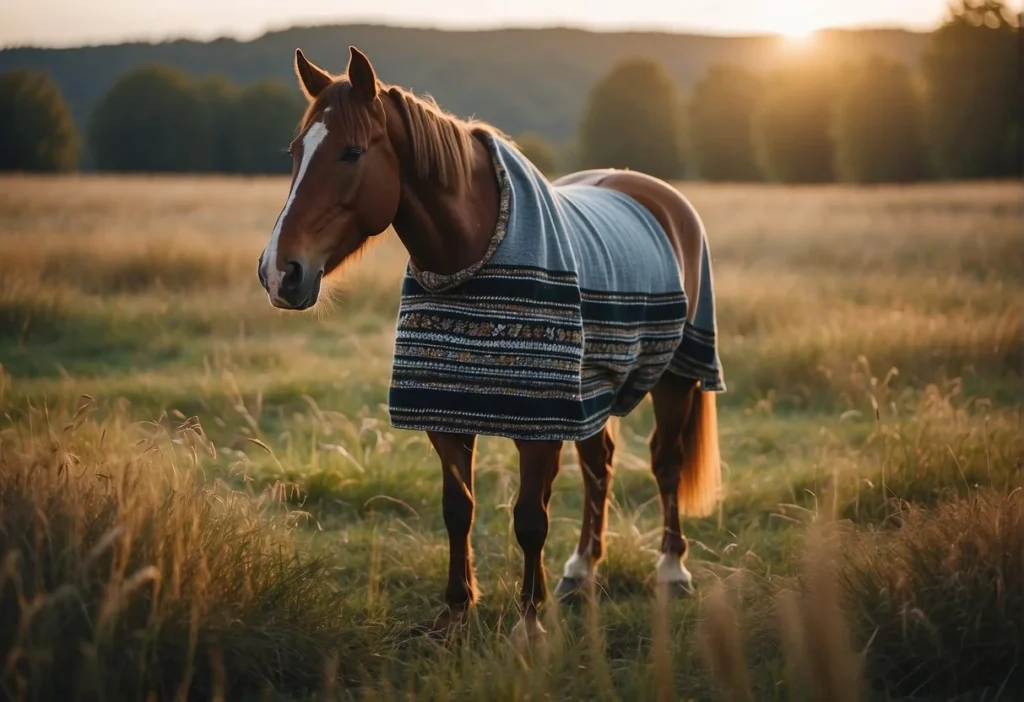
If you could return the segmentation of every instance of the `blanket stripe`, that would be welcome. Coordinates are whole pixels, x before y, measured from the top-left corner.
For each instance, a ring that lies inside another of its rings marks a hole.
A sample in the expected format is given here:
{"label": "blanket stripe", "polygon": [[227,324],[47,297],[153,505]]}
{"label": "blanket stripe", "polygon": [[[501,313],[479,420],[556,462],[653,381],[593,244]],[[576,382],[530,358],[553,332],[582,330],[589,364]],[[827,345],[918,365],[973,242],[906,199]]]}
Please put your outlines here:
{"label": "blanket stripe", "polygon": [[397,428],[494,435],[517,439],[581,440],[599,431],[610,415],[623,416],[633,409],[666,371],[702,380],[706,390],[724,391],[716,345],[709,265],[706,261],[708,292],[692,325],[685,322],[688,306],[679,268],[663,231],[651,215],[625,195],[586,186],[553,187],[511,146],[494,138],[490,141],[502,196],[498,224],[488,255],[470,271],[444,277],[417,270],[410,261],[402,286],[389,400],[390,423]]}

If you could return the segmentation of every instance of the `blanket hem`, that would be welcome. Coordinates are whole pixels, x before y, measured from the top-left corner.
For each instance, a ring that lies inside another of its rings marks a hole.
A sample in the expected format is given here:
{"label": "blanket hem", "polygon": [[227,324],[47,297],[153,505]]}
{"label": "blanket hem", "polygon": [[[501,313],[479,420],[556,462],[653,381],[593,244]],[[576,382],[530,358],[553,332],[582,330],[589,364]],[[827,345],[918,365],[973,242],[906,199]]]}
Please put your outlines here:
{"label": "blanket hem", "polygon": [[[496,171],[499,188],[499,211],[494,233],[482,258],[464,269],[451,274],[440,274],[419,268],[410,258],[407,268],[410,275],[426,290],[433,293],[443,292],[456,287],[467,281],[482,269],[492,258],[506,236],[510,213],[511,189],[507,172],[493,148],[488,144],[493,166]],[[489,134],[485,139],[490,139]]]}

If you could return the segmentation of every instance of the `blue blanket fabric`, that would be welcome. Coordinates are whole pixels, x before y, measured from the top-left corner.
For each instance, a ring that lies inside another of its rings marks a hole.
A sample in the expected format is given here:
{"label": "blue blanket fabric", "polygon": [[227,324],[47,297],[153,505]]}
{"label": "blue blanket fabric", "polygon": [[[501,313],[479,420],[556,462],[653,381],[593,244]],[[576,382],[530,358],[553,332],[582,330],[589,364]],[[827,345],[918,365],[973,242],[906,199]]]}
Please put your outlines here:
{"label": "blue blanket fabric", "polygon": [[686,322],[688,306],[679,265],[661,225],[631,197],[606,189],[583,185],[552,186],[513,146],[496,137],[489,137],[501,195],[498,225],[484,259],[457,274],[443,276],[423,271],[410,262],[402,286],[389,399],[390,421],[395,428],[491,435],[528,440],[581,440],[599,431],[611,415],[623,416],[633,409],[666,371],[701,381],[704,391],[725,391],[716,343],[716,325],[709,255],[705,241],[698,309],[692,324]]}

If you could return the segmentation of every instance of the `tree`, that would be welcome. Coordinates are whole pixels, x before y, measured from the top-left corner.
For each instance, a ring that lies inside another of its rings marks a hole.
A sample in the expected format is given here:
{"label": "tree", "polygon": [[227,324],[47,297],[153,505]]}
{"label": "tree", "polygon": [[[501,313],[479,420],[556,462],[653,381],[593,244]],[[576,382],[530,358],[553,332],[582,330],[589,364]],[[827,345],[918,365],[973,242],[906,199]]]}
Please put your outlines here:
{"label": "tree", "polygon": [[528,132],[519,136],[515,141],[523,155],[543,173],[548,176],[552,175],[556,170],[558,161],[558,153],[553,144],[535,132]]}
{"label": "tree", "polygon": [[927,90],[927,132],[935,165],[942,176],[955,178],[995,177],[1021,174],[1022,124],[1019,45],[1020,33],[1019,21],[1001,0],[963,0],[950,7],[950,17],[933,35],[921,63]]}
{"label": "tree", "polygon": [[812,54],[802,60],[778,68],[770,75],[752,118],[752,134],[757,160],[763,172],[772,180],[788,183],[828,182],[835,178],[832,165],[833,143],[830,132],[832,107],[839,83],[833,62]]}
{"label": "tree", "polygon": [[100,100],[92,115],[89,128],[90,142],[98,167],[105,170],[194,172],[210,170],[213,160],[214,135],[198,91],[185,74],[166,66],[150,64],[123,75]]}
{"label": "tree", "polygon": [[835,171],[840,180],[860,183],[905,182],[921,179],[927,173],[927,157],[923,139],[920,97],[914,87],[910,70],[905,64],[873,55],[854,71],[842,87],[833,113],[833,135],[835,142]]}
{"label": "tree", "polygon": [[211,170],[223,173],[231,173],[237,170],[235,151],[236,147],[232,136],[235,125],[238,91],[235,85],[225,77],[217,74],[210,74],[202,78],[195,84],[208,132],[211,136],[211,144],[207,164]]}
{"label": "tree", "polygon": [[0,74],[0,170],[43,171],[66,171],[75,169],[79,160],[81,142],[69,108],[55,82],[47,72],[25,69],[18,69]]}
{"label": "tree", "polygon": [[232,145],[234,171],[241,173],[290,173],[292,165],[291,159],[285,153],[286,148],[295,135],[298,123],[304,112],[307,104],[298,90],[290,89],[278,81],[264,81],[248,87],[240,93],[232,108],[231,129],[221,137]]}
{"label": "tree", "polygon": [[714,65],[699,81],[694,88],[690,102],[690,143],[698,175],[704,179],[718,181],[752,181],[762,179],[762,174],[756,159],[751,136],[752,115],[762,92],[762,81],[758,76],[740,67],[727,65]]}
{"label": "tree", "polygon": [[591,88],[580,131],[579,154],[583,168],[617,167],[629,168],[667,179],[681,178],[684,174],[683,140],[680,126],[683,122],[681,98],[678,87],[660,64],[647,58],[630,58],[619,63]]}

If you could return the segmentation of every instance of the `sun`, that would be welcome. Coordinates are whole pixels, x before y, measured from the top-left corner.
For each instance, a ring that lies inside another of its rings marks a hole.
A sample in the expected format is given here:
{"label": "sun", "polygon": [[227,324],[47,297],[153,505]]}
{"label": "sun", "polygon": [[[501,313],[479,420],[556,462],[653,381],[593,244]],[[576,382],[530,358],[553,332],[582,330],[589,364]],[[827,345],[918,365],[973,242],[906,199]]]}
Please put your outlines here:
{"label": "sun", "polygon": [[806,47],[813,43],[820,28],[816,25],[795,23],[787,26],[777,32],[785,41],[789,45],[795,49]]}
{"label": "sun", "polygon": [[805,26],[795,26],[782,31],[779,33],[789,40],[800,43],[810,40],[817,30],[815,27]]}
{"label": "sun", "polygon": [[828,21],[822,13],[811,7],[799,7],[800,3],[794,3],[783,11],[775,13],[769,25],[770,31],[784,39],[795,47],[811,43],[817,33],[827,25]]}

